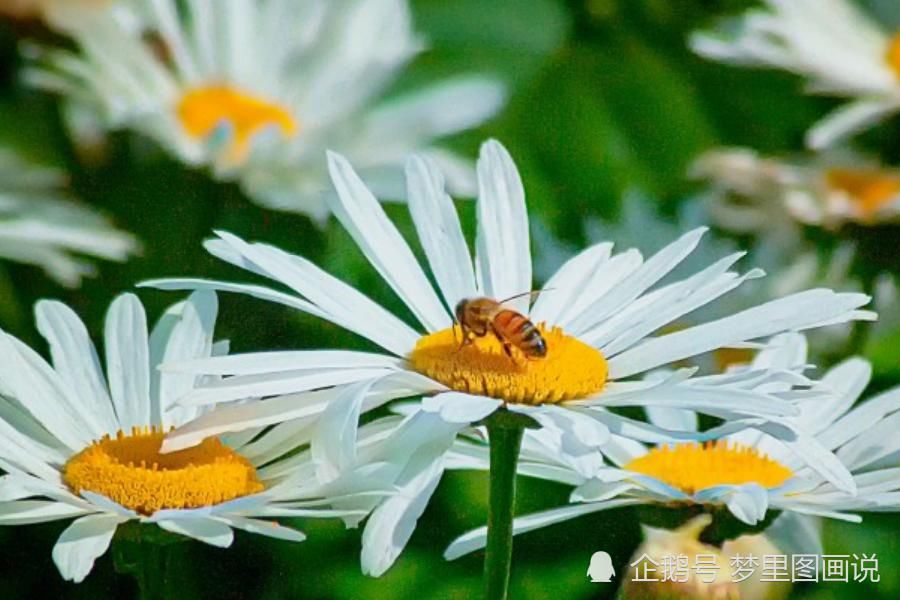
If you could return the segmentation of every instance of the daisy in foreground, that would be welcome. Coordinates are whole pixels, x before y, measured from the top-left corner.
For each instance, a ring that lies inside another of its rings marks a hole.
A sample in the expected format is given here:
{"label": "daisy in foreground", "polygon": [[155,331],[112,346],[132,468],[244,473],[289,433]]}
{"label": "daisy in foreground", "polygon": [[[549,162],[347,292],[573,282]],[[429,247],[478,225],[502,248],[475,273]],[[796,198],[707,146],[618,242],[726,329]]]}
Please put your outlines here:
{"label": "daisy in foreground", "polygon": [[750,11],[740,19],[728,22],[716,32],[695,34],[691,40],[692,49],[705,57],[737,65],[771,67],[788,70],[807,78],[810,92],[854,99],[818,123],[806,134],[809,147],[820,149],[875,125],[883,119],[900,111],[900,35],[885,30],[850,0],[765,0],[766,9]]}
{"label": "daisy in foreground", "polygon": [[227,443],[213,437],[188,450],[162,455],[159,451],[165,431],[188,422],[199,410],[175,405],[177,398],[191,390],[199,378],[157,371],[159,362],[200,358],[225,352],[226,344],[212,342],[217,305],[214,293],[200,292],[167,310],[148,337],[144,309],[134,295],[121,295],[110,307],[105,324],[106,376],[82,322],[68,307],[56,301],[42,301],[36,306],[37,327],[50,345],[52,366],[19,340],[0,331],[0,465],[7,474],[0,478],[0,525],[21,525],[65,519],[75,519],[62,533],[51,554],[64,579],[80,582],[90,571],[96,558],[106,552],[119,525],[134,520],[220,547],[231,545],[234,528],[290,541],[303,541],[303,533],[261,517],[339,516],[358,520],[360,501],[344,487],[343,510],[330,510],[327,493],[341,483],[336,479],[324,484],[310,474],[310,461],[294,458],[289,465],[275,459],[302,442],[302,433],[275,428],[260,437],[257,430]]}
{"label": "daisy in foreground", "polygon": [[108,3],[108,9],[84,11],[67,0],[48,0],[48,19],[74,39],[78,51],[30,49],[40,59],[28,76],[35,85],[62,94],[72,115],[94,115],[108,129],[132,129],[150,137],[188,164],[208,166],[220,180],[238,181],[250,197],[272,208],[302,212],[321,219],[328,215],[323,196],[330,191],[323,160],[326,144],[347,154],[362,168],[368,182],[390,199],[402,199],[402,160],[411,152],[428,152],[458,176],[452,179],[458,192],[474,193],[465,163],[457,155],[431,147],[435,139],[477,126],[497,112],[504,101],[504,90],[496,80],[474,76],[458,77],[388,99],[385,94],[407,64],[425,48],[425,42],[415,33],[407,0],[336,0],[332,1],[232,0],[225,2],[158,0],[123,0]]}
{"label": "daisy in foreground", "polygon": [[[858,512],[900,511],[900,440],[893,434],[900,423],[900,387],[886,391],[851,409],[869,382],[871,367],[864,359],[852,358],[829,370],[818,385],[829,397],[799,400],[800,414],[785,419],[799,436],[812,436],[825,451],[822,460],[838,459],[853,476],[857,493],[850,493],[825,480],[787,444],[766,432],[767,428],[747,429],[702,443],[690,442],[649,446],[615,435],[602,450],[612,463],[600,467],[590,477],[572,468],[566,449],[548,444],[546,433],[527,430],[519,464],[520,474],[576,485],[571,495],[571,505],[518,518],[513,529],[519,534],[594,512],[636,504],[682,509],[725,510],[747,527],[767,526],[770,512],[825,517],[860,523]],[[772,347],[760,353],[754,362],[789,369],[802,366],[806,360],[806,343],[802,335],[779,335]],[[474,440],[457,442],[448,464],[456,468],[486,468],[488,461],[484,445]],[[690,411],[662,410],[650,410],[648,417],[660,427],[687,432],[697,431],[697,415]],[[485,546],[485,529],[481,527],[455,540],[444,555],[451,560]]]}
{"label": "daisy in foreground", "polygon": [[132,236],[116,229],[101,215],[68,199],[62,189],[65,179],[61,173],[53,169],[33,166],[9,150],[0,150],[0,258],[40,267],[57,282],[69,287],[77,286],[84,276],[94,274],[93,266],[77,256],[81,255],[122,262],[137,249],[137,243]]}

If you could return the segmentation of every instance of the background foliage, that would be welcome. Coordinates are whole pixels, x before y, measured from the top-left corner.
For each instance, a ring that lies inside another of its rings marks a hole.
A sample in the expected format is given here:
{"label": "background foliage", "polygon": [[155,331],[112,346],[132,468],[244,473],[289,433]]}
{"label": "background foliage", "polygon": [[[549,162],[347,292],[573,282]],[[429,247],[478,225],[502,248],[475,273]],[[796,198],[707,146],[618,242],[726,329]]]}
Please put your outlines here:
{"label": "background foliage", "polygon": [[[449,142],[472,155],[485,136],[496,136],[508,146],[524,176],[532,217],[561,240],[577,246],[585,242],[584,221],[591,216],[615,219],[625,190],[639,189],[659,200],[661,212],[670,216],[694,191],[684,172],[695,155],[717,145],[748,145],[768,154],[800,151],[804,129],[833,105],[831,101],[802,96],[796,79],[781,73],[738,70],[703,61],[687,50],[685,36],[720,15],[740,11],[749,3],[738,0],[491,0],[415,0],[416,20],[431,46],[399,83],[398,90],[448,73],[477,70],[499,74],[514,92],[505,112],[489,126]],[[32,268],[0,266],[0,323],[5,330],[42,349],[30,315],[33,302],[42,297],[58,297],[74,307],[96,335],[110,299],[142,279],[168,275],[198,275],[233,279],[245,277],[203,253],[200,244],[213,228],[227,229],[247,238],[264,240],[302,254],[371,294],[393,310],[403,311],[341,229],[333,223],[321,231],[303,217],[268,212],[248,202],[235,186],[214,183],[202,172],[187,170],[143,139],[117,134],[100,154],[78,155],[62,129],[57,102],[19,85],[17,40],[50,35],[36,27],[6,21],[0,24],[0,144],[14,146],[35,160],[66,168],[77,196],[109,213],[119,225],[143,240],[143,254],[123,265],[101,264],[100,275],[73,292],[60,288]],[[455,473],[445,477],[407,551],[380,581],[359,574],[359,534],[336,523],[302,523],[311,538],[298,546],[239,534],[232,550],[222,551],[191,543],[179,544],[169,574],[173,598],[456,598],[480,593],[481,553],[449,564],[440,557],[444,547],[458,534],[486,520],[486,478],[480,474]],[[588,517],[517,539],[512,586],[513,598],[600,598],[613,590],[588,584],[585,573],[590,555],[600,548],[612,553],[618,572],[639,542],[640,532],[632,514],[620,511]],[[0,597],[127,597],[136,592],[132,579],[115,572],[109,555],[99,560],[92,575],[79,587],[62,582],[52,564],[49,551],[63,524],[0,529]],[[218,332],[239,350],[342,346],[364,347],[366,343],[327,324],[263,302],[232,296],[225,298]],[[867,518],[863,526],[833,525],[826,528],[826,551],[879,553],[882,578],[880,584],[828,584],[794,590],[798,598],[900,598],[900,547],[896,517]],[[852,232],[864,243],[864,264],[897,269],[897,232],[885,227],[880,232]],[[530,511],[564,502],[568,490],[551,484],[522,480],[517,511]],[[900,161],[900,130],[891,125],[871,135],[889,160]],[[878,363],[877,387],[899,381],[895,351]],[[152,315],[176,299],[170,294],[139,291]],[[388,210],[408,232],[412,226],[402,205]]]}

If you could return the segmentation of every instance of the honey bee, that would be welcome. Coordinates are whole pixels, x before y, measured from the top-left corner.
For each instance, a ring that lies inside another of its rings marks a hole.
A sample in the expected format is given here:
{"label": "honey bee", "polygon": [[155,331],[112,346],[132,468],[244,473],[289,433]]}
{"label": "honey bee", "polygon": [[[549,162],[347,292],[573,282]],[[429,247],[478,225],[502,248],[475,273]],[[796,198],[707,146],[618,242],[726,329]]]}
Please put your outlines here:
{"label": "honey bee", "polygon": [[529,319],[515,310],[503,305],[507,301],[526,295],[533,295],[541,292],[527,292],[499,301],[486,297],[463,299],[455,306],[455,315],[463,336],[461,347],[471,343],[474,337],[482,337],[491,333],[500,341],[507,356],[514,360],[513,348],[517,348],[527,359],[540,359],[545,357],[547,353],[546,342],[537,328]]}

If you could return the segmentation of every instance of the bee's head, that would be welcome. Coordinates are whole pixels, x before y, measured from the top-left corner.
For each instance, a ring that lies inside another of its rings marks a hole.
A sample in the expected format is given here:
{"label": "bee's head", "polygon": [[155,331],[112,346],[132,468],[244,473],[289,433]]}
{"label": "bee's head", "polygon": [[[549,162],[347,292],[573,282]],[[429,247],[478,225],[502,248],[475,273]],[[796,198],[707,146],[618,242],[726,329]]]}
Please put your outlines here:
{"label": "bee's head", "polygon": [[466,307],[468,303],[468,299],[461,299],[457,304],[454,311],[455,315],[455,319],[457,323],[463,323],[465,319],[465,315]]}

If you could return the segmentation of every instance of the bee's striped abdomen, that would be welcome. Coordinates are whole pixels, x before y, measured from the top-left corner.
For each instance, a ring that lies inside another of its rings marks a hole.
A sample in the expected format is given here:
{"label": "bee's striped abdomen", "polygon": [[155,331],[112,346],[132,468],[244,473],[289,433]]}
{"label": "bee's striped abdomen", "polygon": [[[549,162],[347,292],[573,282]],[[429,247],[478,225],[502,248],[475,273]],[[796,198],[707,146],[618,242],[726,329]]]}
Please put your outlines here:
{"label": "bee's striped abdomen", "polygon": [[539,358],[545,356],[547,352],[546,343],[537,328],[526,317],[515,311],[509,310],[503,310],[495,316],[493,323],[494,327],[501,337],[520,350],[528,357]]}

